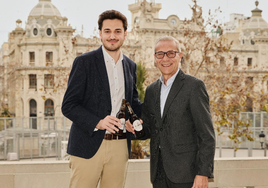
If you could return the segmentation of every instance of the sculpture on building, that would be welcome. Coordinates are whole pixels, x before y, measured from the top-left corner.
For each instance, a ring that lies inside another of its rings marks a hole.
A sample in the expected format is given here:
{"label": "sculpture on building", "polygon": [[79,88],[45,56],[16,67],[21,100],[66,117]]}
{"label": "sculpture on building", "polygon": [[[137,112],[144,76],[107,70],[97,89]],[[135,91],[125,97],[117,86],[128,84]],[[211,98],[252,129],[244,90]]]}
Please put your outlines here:
{"label": "sculpture on building", "polygon": [[239,40],[241,45],[245,44],[245,41],[247,38],[244,34],[243,32],[240,32],[239,36]]}
{"label": "sculpture on building", "polygon": [[145,0],[140,4],[141,13],[141,17],[142,17],[146,18],[146,22],[152,22],[153,17],[152,15],[152,11],[153,5],[152,7],[152,2],[150,2],[150,3]]}
{"label": "sculpture on building", "polygon": [[140,4],[141,9],[143,14],[147,14],[145,13],[150,12],[152,11],[152,3],[153,2],[149,3],[145,0]]}

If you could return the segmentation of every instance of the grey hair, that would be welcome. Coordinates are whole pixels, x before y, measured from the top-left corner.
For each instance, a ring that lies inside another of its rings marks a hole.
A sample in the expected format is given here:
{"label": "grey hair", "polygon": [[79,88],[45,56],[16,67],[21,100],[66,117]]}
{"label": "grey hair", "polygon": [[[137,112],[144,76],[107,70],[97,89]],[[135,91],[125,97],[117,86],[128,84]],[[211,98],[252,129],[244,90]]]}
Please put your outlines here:
{"label": "grey hair", "polygon": [[171,36],[165,36],[161,37],[157,40],[155,44],[155,49],[156,47],[156,45],[161,41],[174,41],[176,43],[178,51],[181,52],[180,44],[178,40],[175,38]]}

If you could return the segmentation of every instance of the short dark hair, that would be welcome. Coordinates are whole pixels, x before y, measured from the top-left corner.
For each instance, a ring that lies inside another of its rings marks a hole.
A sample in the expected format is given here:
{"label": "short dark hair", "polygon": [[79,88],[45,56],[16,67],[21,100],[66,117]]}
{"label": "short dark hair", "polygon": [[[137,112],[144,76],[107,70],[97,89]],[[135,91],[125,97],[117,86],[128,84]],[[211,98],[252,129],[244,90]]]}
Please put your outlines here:
{"label": "short dark hair", "polygon": [[127,19],[121,12],[114,10],[108,10],[99,15],[98,24],[98,29],[101,30],[103,25],[103,21],[107,19],[118,19],[122,21],[123,23],[123,27],[125,32],[127,30],[128,22],[127,24]]}

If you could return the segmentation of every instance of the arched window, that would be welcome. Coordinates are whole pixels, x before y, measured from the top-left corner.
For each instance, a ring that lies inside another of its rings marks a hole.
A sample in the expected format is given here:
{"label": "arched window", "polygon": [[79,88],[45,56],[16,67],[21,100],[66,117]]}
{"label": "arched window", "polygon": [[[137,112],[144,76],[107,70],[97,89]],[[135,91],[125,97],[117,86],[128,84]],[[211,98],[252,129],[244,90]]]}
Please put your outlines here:
{"label": "arched window", "polygon": [[30,102],[30,117],[36,117],[37,113],[37,105],[35,100],[33,99],[31,99]]}
{"label": "arched window", "polygon": [[51,36],[52,32],[52,29],[51,28],[47,28],[47,32],[46,30],[48,36]]}
{"label": "arched window", "polygon": [[35,36],[39,33],[38,32],[37,28],[35,28],[33,29],[33,33]]}
{"label": "arched window", "polygon": [[30,111],[30,117],[29,121],[30,120],[29,124],[29,128],[32,129],[37,129],[37,104],[35,100],[33,99],[31,99],[29,103]]}
{"label": "arched window", "polygon": [[54,103],[51,99],[47,99],[45,102],[45,116],[54,116]]}
{"label": "arched window", "polygon": [[234,66],[238,66],[238,57],[235,57],[234,60]]}

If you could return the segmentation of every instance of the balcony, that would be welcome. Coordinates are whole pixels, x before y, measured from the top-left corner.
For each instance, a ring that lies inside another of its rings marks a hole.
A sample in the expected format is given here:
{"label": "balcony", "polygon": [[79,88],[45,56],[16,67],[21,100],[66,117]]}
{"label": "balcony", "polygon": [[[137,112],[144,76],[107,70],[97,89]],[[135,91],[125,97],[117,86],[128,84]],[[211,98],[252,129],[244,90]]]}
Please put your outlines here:
{"label": "balcony", "polygon": [[[21,161],[19,162],[0,162],[0,176],[1,188],[27,188],[31,187],[36,188],[68,188],[70,177],[70,171],[68,165],[68,161],[36,161],[32,162],[26,161]],[[215,175],[214,182],[209,182],[209,188],[268,188],[268,180],[267,176],[268,172],[268,158],[233,159],[235,158],[223,159],[215,158],[214,177]],[[129,160],[125,188],[152,188],[150,181],[150,174],[149,159],[140,159],[138,160]]]}

